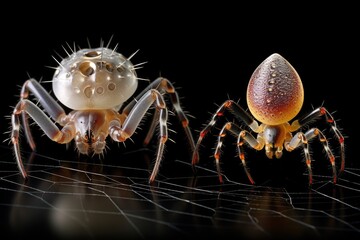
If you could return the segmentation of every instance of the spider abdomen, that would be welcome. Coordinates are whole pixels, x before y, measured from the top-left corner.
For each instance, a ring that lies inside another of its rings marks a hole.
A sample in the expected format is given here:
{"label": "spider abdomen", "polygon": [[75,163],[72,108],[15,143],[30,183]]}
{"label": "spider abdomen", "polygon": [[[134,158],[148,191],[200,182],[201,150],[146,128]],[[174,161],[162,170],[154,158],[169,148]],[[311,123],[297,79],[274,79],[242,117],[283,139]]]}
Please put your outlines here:
{"label": "spider abdomen", "polygon": [[298,74],[288,61],[280,55],[275,53],[270,56],[261,63],[255,70],[250,79],[247,90],[247,101],[249,109],[253,116],[260,122],[270,125],[277,125],[288,121],[294,118],[300,111],[303,103],[304,93],[302,82]]}
{"label": "spider abdomen", "polygon": [[54,93],[59,101],[68,107],[75,110],[102,109],[109,109],[119,106],[133,95],[137,88],[138,82],[134,66],[127,58],[111,49],[102,47],[93,49],[82,49],[73,53],[62,60],[54,75],[53,81],[52,81]]}

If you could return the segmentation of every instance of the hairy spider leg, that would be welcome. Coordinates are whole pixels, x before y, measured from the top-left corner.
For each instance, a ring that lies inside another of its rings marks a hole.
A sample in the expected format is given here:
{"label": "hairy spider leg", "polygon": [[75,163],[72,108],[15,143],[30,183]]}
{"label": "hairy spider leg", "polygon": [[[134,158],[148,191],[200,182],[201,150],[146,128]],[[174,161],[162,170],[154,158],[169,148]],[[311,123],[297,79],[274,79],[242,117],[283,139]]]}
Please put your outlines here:
{"label": "hairy spider leg", "polygon": [[160,132],[159,139],[159,143],[154,167],[151,175],[149,181],[151,183],[154,181],[159,169],[160,163],[162,159],[164,150],[165,144],[168,138],[168,132],[167,123],[168,113],[164,99],[162,95],[158,90],[154,89],[150,89],[145,92],[142,96],[131,109],[122,125],[119,120],[114,120],[110,123],[109,130],[109,134],[114,141],[122,142],[132,136],[146,113],[153,104],[157,108],[159,119],[158,118]]}
{"label": "hairy spider leg", "polygon": [[12,128],[11,139],[14,146],[14,151],[18,167],[22,175],[26,180],[27,174],[24,168],[20,151],[19,140],[20,122],[19,115],[22,115],[24,122],[25,135],[30,146],[34,151],[36,147],[30,129],[28,119],[28,115],[35,121],[49,138],[60,143],[66,143],[72,140],[70,129],[66,127],[60,131],[59,129],[51,119],[36,105],[28,99],[30,93],[33,93],[40,103],[53,119],[63,125],[66,121],[65,117],[66,117],[64,110],[35,79],[28,79],[23,85],[21,92],[20,100],[15,107],[12,114],[12,120],[11,118]]}
{"label": "hairy spider leg", "polygon": [[216,165],[218,173],[220,183],[223,183],[220,166],[220,161],[221,149],[224,140],[227,135],[227,132],[230,132],[233,136],[237,138],[237,143],[238,155],[244,168],[244,170],[251,184],[255,184],[255,183],[246,165],[245,157],[243,149],[243,143],[245,142],[240,140],[243,139],[248,142],[250,146],[254,148],[259,150],[263,148],[264,146],[264,141],[259,141],[254,138],[251,134],[244,130],[243,130],[238,126],[234,123],[230,122],[227,122],[223,127],[220,132],[218,138],[218,142],[215,151],[214,156],[216,161]]}
{"label": "hairy spider leg", "polygon": [[[200,133],[199,137],[196,144],[194,153],[192,159],[192,165],[194,166],[199,163],[199,157],[198,152],[202,141],[207,135],[211,130],[219,119],[224,115],[225,111],[228,111],[233,114],[235,118],[239,121],[245,123],[249,127],[255,132],[259,132],[259,126],[256,120],[247,112],[240,106],[232,100],[227,100],[219,107],[209,122]],[[237,136],[240,130],[235,127],[230,127],[230,129],[226,129],[226,124],[219,136],[219,140],[218,147],[219,151],[222,144],[223,139],[221,135],[225,133],[225,129],[228,130]],[[219,159],[219,154],[215,151],[215,159]],[[253,181],[250,175],[247,175],[251,183]],[[246,166],[241,158],[242,162],[247,173]],[[219,175],[219,179],[220,177],[222,175]],[[239,156],[241,155],[239,152]]]}
{"label": "hairy spider leg", "polygon": [[[333,182],[336,183],[337,181],[338,174],[336,170],[335,157],[332,152],[329,146],[328,141],[323,133],[317,128],[312,128],[304,133],[300,132],[296,133],[294,137],[289,141],[285,143],[285,147],[287,151],[291,151],[303,144],[306,162],[309,174],[309,182],[311,185],[312,181],[311,159],[309,151],[308,141],[317,136],[320,142],[322,143],[329,160],[332,167],[333,175]],[[319,107],[303,118],[299,120],[295,120],[291,125],[294,131],[307,124],[323,116],[325,117],[326,122],[330,124],[331,128],[334,132],[340,144],[340,153],[341,165],[339,175],[344,171],[345,162],[344,143],[344,138],[339,130],[333,117],[324,107]]]}
{"label": "hairy spider leg", "polygon": [[[126,106],[123,111],[126,115],[132,110],[137,102],[141,97],[146,92],[150,89],[157,89],[160,93],[164,93],[169,94],[171,102],[180,121],[182,125],[191,148],[191,152],[193,153],[195,149],[195,145],[193,137],[191,131],[189,127],[189,121],[185,114],[180,105],[179,97],[174,87],[168,79],[160,77],[151,83],[141,92],[128,104]],[[144,145],[148,145],[150,141],[154,134],[156,126],[158,123],[159,113],[158,108],[156,108],[153,116],[152,121],[147,134],[144,140]]]}

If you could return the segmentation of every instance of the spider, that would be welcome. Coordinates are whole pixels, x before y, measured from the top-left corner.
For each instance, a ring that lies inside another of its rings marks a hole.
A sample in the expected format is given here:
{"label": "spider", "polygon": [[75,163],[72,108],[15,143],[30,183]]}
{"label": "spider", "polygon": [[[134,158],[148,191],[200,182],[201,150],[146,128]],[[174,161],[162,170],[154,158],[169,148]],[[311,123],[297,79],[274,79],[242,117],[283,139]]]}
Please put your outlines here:
{"label": "spider", "polygon": [[[200,134],[193,153],[192,164],[194,166],[199,163],[199,158],[198,151],[202,141],[219,119],[224,115],[225,111],[229,111],[234,118],[234,121],[225,123],[219,133],[214,155],[219,181],[223,184],[223,180],[220,167],[220,158],[222,145],[224,140],[229,133],[237,138],[237,145],[238,155],[244,168],[246,174],[251,184],[255,183],[246,165],[244,150],[244,143],[256,150],[261,150],[265,148],[266,156],[271,159],[275,156],[277,158],[281,158],[284,148],[290,152],[300,147],[303,148],[306,164],[309,175],[309,185],[313,183],[313,178],[311,162],[312,160],[309,151],[309,140],[317,137],[322,144],[331,165],[333,174],[333,182],[336,183],[338,174],[335,162],[335,157],[330,148],[326,137],[320,129],[314,127],[304,132],[300,131],[302,127],[321,117],[328,123],[335,134],[340,146],[340,155],[341,163],[339,173],[343,172],[345,166],[344,139],[333,117],[326,108],[322,106],[315,109],[303,118],[297,119],[289,123],[301,110],[304,98],[304,89],[300,78],[297,72],[289,62],[279,54],[275,53],[264,60],[256,69],[253,73],[248,84],[247,91],[247,102],[250,113],[246,111],[237,103],[231,100],[225,101],[217,110],[209,122],[200,133]],[[256,135],[247,130],[240,128],[236,121],[243,123],[253,131]]]}
{"label": "spider", "polygon": [[[195,144],[189,126],[189,121],[180,105],[178,94],[172,84],[168,79],[161,77],[152,82],[128,104],[124,104],[137,90],[139,79],[136,72],[137,65],[133,65],[130,59],[135,53],[127,58],[120,53],[116,52],[117,46],[113,49],[102,46],[98,48],[74,49],[70,53],[64,48],[67,55],[57,66],[52,81],[52,88],[56,98],[55,100],[36,79],[31,78],[24,83],[21,90],[20,98],[11,115],[11,141],[13,145],[18,168],[25,180],[28,176],[23,164],[19,141],[19,133],[21,126],[20,116],[21,116],[26,138],[31,148],[35,151],[35,143],[31,133],[28,116],[30,116],[45,134],[52,140],[61,144],[65,144],[74,140],[76,148],[80,154],[103,154],[106,144],[106,139],[109,135],[113,141],[123,142],[132,136],[146,113],[153,105],[155,109],[152,121],[144,141],[145,145],[149,143],[158,124],[159,126],[159,137],[155,163],[149,179],[150,184],[156,178],[163,155],[165,143],[168,139],[168,108],[165,103],[164,94],[168,95],[190,143],[190,147],[194,150]],[[36,97],[44,110],[40,109],[38,105],[29,100],[30,92]],[[68,115],[58,101],[72,110]]]}

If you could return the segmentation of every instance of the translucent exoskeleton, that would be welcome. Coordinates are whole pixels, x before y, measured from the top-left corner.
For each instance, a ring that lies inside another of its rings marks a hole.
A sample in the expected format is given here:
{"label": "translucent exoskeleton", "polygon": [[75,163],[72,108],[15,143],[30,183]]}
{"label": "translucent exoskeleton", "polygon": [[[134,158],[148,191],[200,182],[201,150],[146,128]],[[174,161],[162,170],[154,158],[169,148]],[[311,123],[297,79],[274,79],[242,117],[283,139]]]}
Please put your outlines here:
{"label": "translucent exoskeleton", "polygon": [[[310,113],[301,119],[296,119],[289,123],[300,111],[302,107],[304,99],[304,91],[302,82],[298,74],[291,64],[279,54],[274,53],[262,62],[253,73],[248,84],[247,93],[247,102],[250,113],[246,111],[237,103],[231,100],[225,101],[217,110],[210,121],[200,133],[193,155],[192,162],[194,166],[199,163],[199,158],[198,151],[202,141],[216,123],[218,119],[224,115],[225,111],[229,111],[234,117],[233,121],[227,122],[222,128],[218,136],[217,144],[214,155],[218,174],[220,182],[223,182],[220,166],[220,158],[223,141],[227,137],[229,133],[237,138],[237,148],[239,157],[249,180],[254,185],[254,181],[247,167],[244,151],[244,143],[257,151],[265,148],[266,156],[270,159],[274,157],[279,158],[282,156],[284,147],[288,152],[298,148],[303,148],[305,160],[309,175],[309,184],[311,185],[313,181],[313,176],[311,163],[312,159],[309,150],[309,140],[316,138],[321,142],[332,167],[333,177],[333,182],[336,183],[338,175],[344,171],[345,164],[344,139],[333,117],[327,109],[322,106],[315,109]],[[313,127],[305,131],[301,131],[303,126],[308,125],[320,118],[326,121],[335,135],[340,147],[340,169],[338,174],[335,160],[336,158],[329,146],[327,138],[319,128]],[[239,124],[245,124],[250,130],[241,128]],[[253,131],[256,135],[250,132]]]}
{"label": "translucent exoskeleton", "polygon": [[[35,150],[35,143],[31,133],[28,119],[29,115],[34,121],[50,139],[58,143],[65,144],[74,140],[77,150],[82,154],[103,154],[108,136],[115,141],[123,142],[131,137],[150,108],[155,107],[153,119],[144,141],[146,145],[153,137],[156,127],[159,127],[158,146],[155,163],[149,181],[153,182],[156,178],[163,155],[165,143],[168,139],[168,109],[164,97],[168,95],[190,143],[190,148],[194,151],[195,145],[188,123],[188,119],[180,105],[178,94],[172,84],[167,78],[160,77],[151,83],[131,101],[129,100],[138,88],[137,66],[130,61],[131,57],[127,58],[113,49],[102,46],[98,48],[75,49],[70,53],[65,50],[68,56],[59,62],[52,80],[52,88],[56,98],[52,97],[39,82],[34,79],[27,80],[22,87],[19,101],[13,111],[11,121],[12,128],[11,137],[18,167],[23,177],[27,179],[27,173],[23,165],[19,141],[19,133],[21,126],[20,116],[22,117],[23,127],[27,140],[32,149]],[[43,109],[29,99],[30,92],[34,95]],[[58,101],[72,110],[68,115]],[[123,106],[128,99],[129,103]]]}

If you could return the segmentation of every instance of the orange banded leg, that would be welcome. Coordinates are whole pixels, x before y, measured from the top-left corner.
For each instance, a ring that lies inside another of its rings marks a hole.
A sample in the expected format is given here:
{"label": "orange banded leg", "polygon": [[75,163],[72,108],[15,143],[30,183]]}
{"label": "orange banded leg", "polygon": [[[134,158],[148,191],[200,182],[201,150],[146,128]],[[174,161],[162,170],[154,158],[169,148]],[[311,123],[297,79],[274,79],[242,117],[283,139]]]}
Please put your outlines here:
{"label": "orange banded leg", "polygon": [[220,183],[223,183],[223,179],[222,177],[220,165],[221,149],[223,142],[226,137],[228,132],[235,136],[236,136],[240,133],[241,129],[236,125],[233,123],[229,122],[224,125],[219,134],[217,144],[214,155],[216,166]]}
{"label": "orange banded leg", "polygon": [[241,161],[244,168],[244,170],[250,182],[253,184],[255,183],[247,167],[242,146],[245,140],[246,141],[250,144],[251,148],[252,147],[259,150],[263,148],[264,145],[262,141],[260,142],[254,138],[251,134],[246,131],[242,130],[240,127],[233,123],[229,122],[228,121],[223,127],[218,137],[218,141],[216,149],[214,155],[216,161],[216,165],[219,177],[220,182],[222,183],[223,181],[221,173],[220,164],[221,149],[224,140],[227,135],[228,132],[237,137],[237,143],[239,155],[239,157]]}
{"label": "orange banded leg", "polygon": [[257,132],[259,127],[257,122],[254,119],[254,118],[235,102],[231,100],[227,100],[220,106],[212,117],[210,121],[200,133],[199,137],[196,144],[195,149],[192,160],[192,165],[198,164],[199,160],[198,151],[202,141],[214,126],[218,120],[220,118],[224,115],[225,111],[228,111],[235,116],[236,119],[244,123],[248,126],[254,131]]}
{"label": "orange banded leg", "polygon": [[345,165],[345,153],[344,138],[339,129],[337,126],[335,119],[333,117],[327,109],[323,107],[319,107],[311,112],[309,115],[298,121],[301,127],[302,126],[318,118],[319,117],[324,117],[327,123],[330,124],[332,130],[335,134],[337,139],[338,139],[340,146],[340,158],[341,160],[339,174],[340,174],[344,171]]}
{"label": "orange banded leg", "polygon": [[246,142],[253,148],[257,150],[259,150],[263,149],[264,145],[264,141],[263,141],[262,137],[258,136],[258,140],[247,131],[246,130],[242,130],[238,136],[237,142],[238,154],[241,161],[244,167],[245,173],[246,173],[248,178],[251,183],[251,184],[255,184],[255,183],[246,165],[245,156],[243,148],[244,143]]}
{"label": "orange banded leg", "polygon": [[[309,130],[304,134],[305,141],[308,141],[316,137],[318,137],[318,139],[322,144],[329,160],[332,168],[333,174],[333,182],[336,183],[337,181],[337,172],[335,162],[335,157],[332,152],[328,144],[328,142],[324,134],[317,128],[313,128]],[[302,138],[297,137],[298,133],[293,138],[290,142],[288,146],[288,150],[290,150],[290,151],[299,146],[302,141],[298,141]],[[310,161],[310,157],[309,153],[307,158],[306,156],[306,162]]]}

